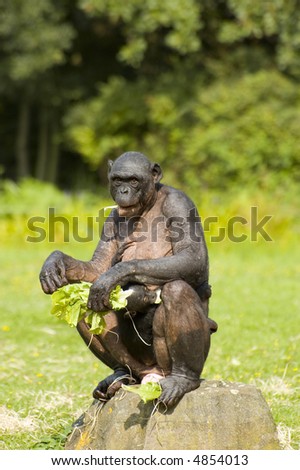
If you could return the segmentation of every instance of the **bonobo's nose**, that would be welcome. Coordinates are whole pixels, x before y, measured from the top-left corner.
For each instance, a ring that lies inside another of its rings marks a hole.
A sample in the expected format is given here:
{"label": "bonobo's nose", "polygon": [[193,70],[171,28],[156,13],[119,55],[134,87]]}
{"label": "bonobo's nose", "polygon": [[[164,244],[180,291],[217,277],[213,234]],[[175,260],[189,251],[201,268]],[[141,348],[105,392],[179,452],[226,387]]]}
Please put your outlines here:
{"label": "bonobo's nose", "polygon": [[124,194],[128,194],[129,190],[128,187],[122,187],[120,190],[121,193]]}

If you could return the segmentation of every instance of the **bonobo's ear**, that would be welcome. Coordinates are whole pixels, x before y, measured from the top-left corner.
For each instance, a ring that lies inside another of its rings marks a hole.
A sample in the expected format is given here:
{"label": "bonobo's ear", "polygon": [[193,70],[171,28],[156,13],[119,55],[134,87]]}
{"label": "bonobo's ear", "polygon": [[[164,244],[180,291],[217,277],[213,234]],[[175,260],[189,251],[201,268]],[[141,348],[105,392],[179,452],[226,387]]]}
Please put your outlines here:
{"label": "bonobo's ear", "polygon": [[112,160],[108,160],[108,177],[110,175],[112,167],[114,162]]}
{"label": "bonobo's ear", "polygon": [[162,170],[159,164],[157,163],[155,163],[151,165],[151,171],[154,178],[155,183],[159,182],[163,176]]}

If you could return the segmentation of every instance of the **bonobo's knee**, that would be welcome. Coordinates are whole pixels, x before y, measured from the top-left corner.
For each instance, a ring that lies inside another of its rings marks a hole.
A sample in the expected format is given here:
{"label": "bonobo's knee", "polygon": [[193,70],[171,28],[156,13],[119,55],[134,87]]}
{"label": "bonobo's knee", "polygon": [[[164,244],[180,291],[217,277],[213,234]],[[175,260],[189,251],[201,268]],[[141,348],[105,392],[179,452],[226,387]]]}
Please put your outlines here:
{"label": "bonobo's knee", "polygon": [[179,302],[178,301],[182,302],[183,297],[187,296],[185,295],[192,296],[190,295],[195,296],[196,293],[192,287],[184,281],[180,280],[176,280],[167,283],[163,286],[161,295],[163,300],[169,301],[171,300],[175,302]]}
{"label": "bonobo's knee", "polygon": [[197,312],[197,317],[201,312],[205,317],[207,316],[205,310],[203,303],[197,293],[189,284],[182,280],[176,280],[165,284],[162,289],[161,295],[164,307],[166,313],[171,312],[174,319],[174,313],[176,312],[180,313],[184,310],[189,312],[189,317]]}

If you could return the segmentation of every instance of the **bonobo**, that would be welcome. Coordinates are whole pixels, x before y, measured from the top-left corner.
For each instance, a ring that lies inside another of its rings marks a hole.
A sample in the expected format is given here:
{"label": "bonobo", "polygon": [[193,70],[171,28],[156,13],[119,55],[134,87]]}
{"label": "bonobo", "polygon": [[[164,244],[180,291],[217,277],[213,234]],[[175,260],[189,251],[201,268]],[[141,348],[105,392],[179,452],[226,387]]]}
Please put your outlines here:
{"label": "bonobo", "polygon": [[[217,328],[216,322],[208,318],[208,300],[210,296],[208,256],[200,219],[194,204],[183,192],[160,183],[162,172],[159,164],[150,162],[143,154],[136,152],[126,152],[113,162],[109,162],[108,176],[111,195],[117,205],[105,221],[99,243],[90,261],[81,261],[59,251],[54,251],[46,260],[39,275],[43,291],[49,295],[63,285],[81,281],[92,282],[88,305],[94,311],[107,311],[105,332],[100,335],[91,335],[84,319],[78,323],[77,329],[90,350],[105,364],[114,372],[99,383],[93,393],[94,398],[104,400],[113,396],[122,384],[133,378],[136,382],[159,381],[163,392],[158,400],[169,407],[175,405],[183,395],[199,386],[201,373],[210,348],[210,336]],[[118,285],[133,289],[126,310],[115,312],[110,308],[109,293]],[[161,303],[155,303],[160,294]]]}

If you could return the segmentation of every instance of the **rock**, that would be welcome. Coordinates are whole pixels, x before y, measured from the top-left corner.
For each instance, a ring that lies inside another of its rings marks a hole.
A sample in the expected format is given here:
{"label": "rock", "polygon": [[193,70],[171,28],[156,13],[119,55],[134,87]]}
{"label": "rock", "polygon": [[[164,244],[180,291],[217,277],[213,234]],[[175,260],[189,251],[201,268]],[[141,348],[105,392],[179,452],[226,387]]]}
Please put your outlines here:
{"label": "rock", "polygon": [[232,383],[220,381],[203,381],[197,390],[187,393],[175,408],[165,410],[161,405],[158,410],[151,401],[145,405],[136,394],[121,390],[109,401],[104,404],[95,400],[92,405],[74,425],[73,431],[67,440],[66,449],[141,450],[239,450],[261,450],[280,449],[276,428],[269,408],[261,393],[256,387],[240,383]]}

